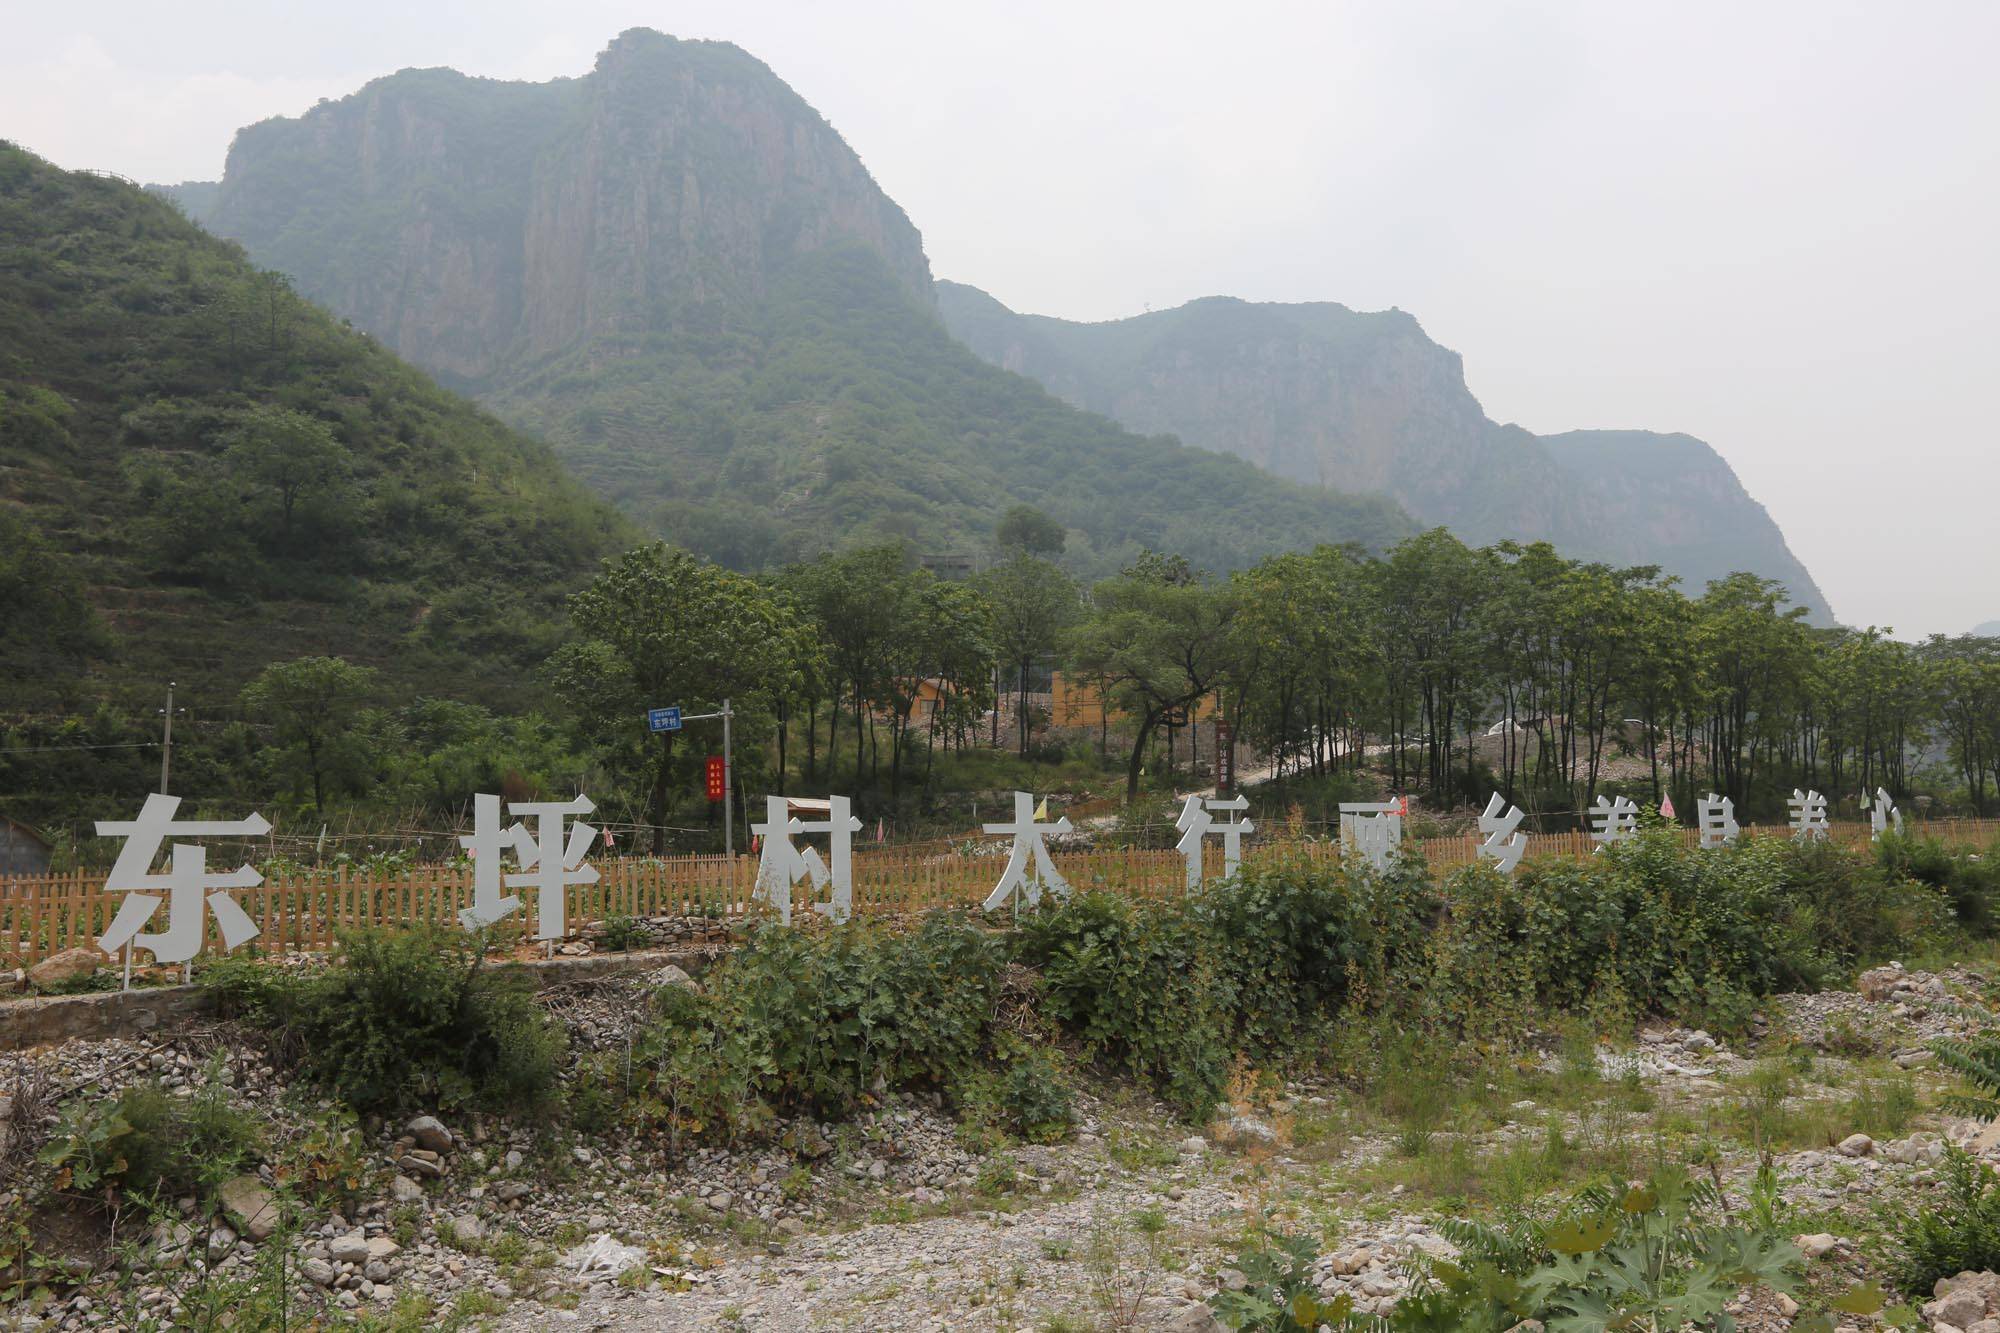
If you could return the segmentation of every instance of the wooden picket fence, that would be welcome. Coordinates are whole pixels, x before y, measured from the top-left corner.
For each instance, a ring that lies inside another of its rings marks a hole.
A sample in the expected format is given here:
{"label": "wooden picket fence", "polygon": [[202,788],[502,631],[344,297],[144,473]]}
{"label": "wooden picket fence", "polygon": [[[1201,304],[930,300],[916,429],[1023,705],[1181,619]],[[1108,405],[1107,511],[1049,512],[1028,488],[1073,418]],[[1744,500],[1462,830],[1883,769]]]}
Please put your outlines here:
{"label": "wooden picket fence", "polygon": [[[439,864],[365,878],[342,869],[271,880],[255,888],[228,891],[262,931],[257,944],[267,951],[311,952],[332,946],[339,931],[360,927],[452,923],[473,898],[470,866]],[[615,916],[699,918],[727,924],[751,913],[756,857],[691,856],[598,860],[599,882],[569,889],[566,906],[570,927]],[[939,907],[977,908],[1000,877],[1008,847],[996,838],[974,853],[946,847],[857,849],[853,855],[853,904],[856,915],[915,913]],[[0,967],[28,966],[66,948],[91,944],[107,929],[124,895],[103,890],[103,870],[0,878]],[[1053,852],[1053,860],[1072,886],[1158,899],[1185,892],[1185,861],[1172,849],[1096,848]],[[1341,856],[1337,843],[1321,838],[1277,836],[1248,843],[1244,859],[1253,864],[1290,858],[1331,865]],[[1958,846],[1986,847],[2000,842],[2000,820],[1939,820],[1911,825],[1912,831]],[[1434,869],[1458,867],[1477,859],[1477,835],[1424,839],[1414,844]],[[1588,857],[1596,848],[1585,831],[1532,835],[1529,857]],[[495,929],[504,941],[524,940],[536,918],[535,892],[516,888],[524,906]],[[1831,839],[1847,846],[1867,843],[1866,823],[1834,824]],[[1206,853],[1210,874],[1220,865],[1221,846],[1211,841]],[[1785,829],[1746,828],[1746,836],[1785,836]],[[208,924],[210,948],[221,944],[211,919]],[[1680,831],[1690,846],[1699,840],[1694,829]],[[165,928],[164,905],[151,927]],[[804,884],[795,888],[795,904],[806,897]]]}

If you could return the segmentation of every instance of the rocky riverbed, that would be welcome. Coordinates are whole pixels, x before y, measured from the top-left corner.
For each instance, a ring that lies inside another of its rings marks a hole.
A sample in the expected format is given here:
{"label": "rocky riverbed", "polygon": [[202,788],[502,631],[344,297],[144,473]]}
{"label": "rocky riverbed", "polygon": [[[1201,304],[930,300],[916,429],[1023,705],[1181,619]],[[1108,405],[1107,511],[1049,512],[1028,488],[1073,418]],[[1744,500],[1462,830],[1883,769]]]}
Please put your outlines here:
{"label": "rocky riverbed", "polygon": [[[1242,1279],[1232,1264],[1256,1220],[1321,1238],[1313,1275],[1324,1293],[1348,1292],[1362,1311],[1389,1309],[1426,1264],[1456,1254],[1437,1224],[1456,1213],[1444,1174],[1461,1158],[1474,1179],[1560,1146],[1580,1165],[1643,1158],[1648,1141],[1700,1161],[1740,1200],[1757,1168],[1741,1119],[1768,1101],[1780,1050],[1795,1071],[1769,1115],[1818,1140],[1773,1155],[1782,1202],[1822,1288],[1879,1272],[1885,1208],[1926,1196],[1948,1140],[2000,1160],[2000,1134],[1912,1109],[1902,1133],[1878,1140],[1847,1124],[1856,1087],[1923,1086],[1926,1040],[1966,1030],[1981,977],[1963,970],[1936,973],[1865,976],[1862,991],[1779,998],[1741,1052],[1700,1031],[1652,1027],[1625,1048],[1598,1048],[1580,1094],[1506,1101],[1484,1119],[1460,1117],[1413,1135],[1358,1107],[1338,1084],[1299,1084],[1240,1107],[1199,1134],[1128,1088],[1098,1087],[1070,1140],[1053,1146],[988,1143],[964,1131],[932,1099],[884,1094],[872,1112],[844,1124],[792,1121],[759,1146],[670,1154],[600,1137],[538,1131],[491,1118],[427,1116],[366,1128],[355,1145],[359,1193],[345,1209],[293,1210],[268,1166],[229,1182],[213,1215],[179,1199],[164,1217],[106,1217],[79,1202],[69,1231],[90,1278],[55,1301],[17,1304],[7,1316],[16,1328],[180,1327],[204,1286],[249,1278],[282,1252],[298,1306],[329,1321],[404,1327],[881,1329],[1213,1328],[1207,1298]],[[10,1087],[7,1207],[17,1207],[32,1163],[23,1158],[69,1096],[106,1096],[141,1078],[183,1090],[213,1078],[283,1135],[315,1133],[328,1108],[286,1083],[255,1033],[208,1021],[143,1041],[79,1042],[0,1058],[0,1090]],[[688,979],[664,975],[550,989],[543,998],[583,1051],[614,1054],[626,1046],[646,988]],[[1745,1329],[1786,1329],[1799,1307],[1789,1299],[1756,1299],[1738,1314]],[[1934,1327],[1952,1329],[1969,1300],[1947,1293]]]}

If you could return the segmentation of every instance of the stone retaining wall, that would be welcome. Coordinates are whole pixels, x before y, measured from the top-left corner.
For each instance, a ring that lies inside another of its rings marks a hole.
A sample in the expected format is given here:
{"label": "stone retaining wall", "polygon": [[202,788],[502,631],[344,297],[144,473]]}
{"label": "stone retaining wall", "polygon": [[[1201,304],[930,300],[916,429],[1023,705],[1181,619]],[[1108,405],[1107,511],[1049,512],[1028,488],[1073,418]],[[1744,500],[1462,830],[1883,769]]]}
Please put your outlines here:
{"label": "stone retaining wall", "polygon": [[[134,1038],[201,1012],[209,998],[197,984],[61,996],[25,997],[0,1003],[0,1050],[16,1050],[74,1039]],[[528,971],[541,987],[600,980],[619,975],[656,970],[671,964],[697,976],[709,961],[709,951],[651,950],[642,952],[594,954],[582,957],[559,956],[503,965]]]}

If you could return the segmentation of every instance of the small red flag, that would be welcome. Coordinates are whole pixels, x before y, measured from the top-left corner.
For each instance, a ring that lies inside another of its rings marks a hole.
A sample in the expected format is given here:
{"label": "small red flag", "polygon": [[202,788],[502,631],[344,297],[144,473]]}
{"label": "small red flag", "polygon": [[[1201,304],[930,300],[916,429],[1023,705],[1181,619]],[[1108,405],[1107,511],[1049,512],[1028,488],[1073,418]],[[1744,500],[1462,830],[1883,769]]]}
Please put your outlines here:
{"label": "small red flag", "polygon": [[1670,819],[1675,818],[1675,810],[1670,795],[1663,795],[1659,810],[1660,816]]}

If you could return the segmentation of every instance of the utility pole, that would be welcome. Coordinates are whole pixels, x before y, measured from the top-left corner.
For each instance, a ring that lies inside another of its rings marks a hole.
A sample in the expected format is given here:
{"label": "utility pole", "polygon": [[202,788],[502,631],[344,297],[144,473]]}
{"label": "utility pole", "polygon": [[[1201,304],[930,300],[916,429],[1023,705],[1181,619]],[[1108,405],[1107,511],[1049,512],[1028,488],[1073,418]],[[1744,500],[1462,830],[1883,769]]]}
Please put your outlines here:
{"label": "utility pole", "polygon": [[731,720],[733,716],[730,700],[726,698],[722,702],[721,716],[723,725],[724,763],[724,793],[725,853],[733,862],[733,765]]}
{"label": "utility pole", "polygon": [[725,698],[718,712],[698,714],[679,714],[672,729],[677,730],[687,722],[720,718],[723,725],[723,791],[725,838],[725,854],[733,858],[733,779],[732,728],[733,709],[730,700]]}
{"label": "utility pole", "polygon": [[174,701],[175,682],[170,681],[167,688],[166,707],[160,711],[163,718],[163,735],[159,792],[166,795],[169,790],[169,784],[172,744],[172,725],[175,712]]}

